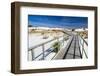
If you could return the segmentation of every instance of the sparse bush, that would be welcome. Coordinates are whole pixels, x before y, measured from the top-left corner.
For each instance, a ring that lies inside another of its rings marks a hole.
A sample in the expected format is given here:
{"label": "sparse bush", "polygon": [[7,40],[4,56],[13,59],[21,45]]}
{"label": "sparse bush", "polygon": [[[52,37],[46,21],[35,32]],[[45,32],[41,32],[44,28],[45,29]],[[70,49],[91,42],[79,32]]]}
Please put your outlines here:
{"label": "sparse bush", "polygon": [[60,42],[56,42],[53,44],[54,52],[58,53],[57,52],[59,51],[60,47]]}
{"label": "sparse bush", "polygon": [[66,36],[65,38],[64,36],[64,41],[66,41],[70,38]]}

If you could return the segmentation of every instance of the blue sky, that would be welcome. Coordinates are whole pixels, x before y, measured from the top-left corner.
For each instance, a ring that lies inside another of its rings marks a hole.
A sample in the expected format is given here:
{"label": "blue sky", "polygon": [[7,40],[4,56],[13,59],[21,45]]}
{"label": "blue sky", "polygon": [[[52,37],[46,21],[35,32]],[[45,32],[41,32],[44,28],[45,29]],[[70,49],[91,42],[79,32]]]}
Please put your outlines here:
{"label": "blue sky", "polygon": [[34,27],[44,27],[57,28],[55,27],[62,28],[84,28],[88,27],[88,17],[81,17],[67,16],[55,16],[41,15],[28,15],[28,25],[32,25]]}

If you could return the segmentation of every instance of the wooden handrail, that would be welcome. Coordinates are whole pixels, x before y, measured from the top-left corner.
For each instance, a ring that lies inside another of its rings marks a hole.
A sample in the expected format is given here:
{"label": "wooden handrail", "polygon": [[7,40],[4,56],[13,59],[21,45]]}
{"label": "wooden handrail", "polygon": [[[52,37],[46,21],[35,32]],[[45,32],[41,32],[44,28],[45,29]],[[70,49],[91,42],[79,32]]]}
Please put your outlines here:
{"label": "wooden handrail", "polygon": [[[88,57],[85,51],[83,44],[81,43],[83,51],[81,52],[85,52],[84,53],[87,59]],[[88,43],[80,36],[83,41],[83,43],[85,43],[88,47]]]}
{"label": "wooden handrail", "polygon": [[85,43],[88,47],[88,43],[84,40],[84,38],[79,35]]}
{"label": "wooden handrail", "polygon": [[64,36],[59,36],[61,37],[55,38],[50,40],[37,45],[29,48],[28,51],[31,51],[33,49],[43,45],[48,43],[59,38],[63,37]]}
{"label": "wooden handrail", "polygon": [[[36,59],[40,56],[43,55],[42,59],[44,60],[44,57],[48,56],[44,54],[47,50],[44,50],[44,45],[52,41],[60,38],[64,36],[59,36],[61,37],[55,38],[50,40],[40,44],[30,48],[29,49],[28,51],[32,51],[36,48],[42,46],[42,50],[43,52],[39,54],[39,55],[34,58],[33,59],[33,54],[32,56],[32,60]],[[49,55],[52,51],[52,50],[48,53]],[[51,48],[50,46],[49,50]]]}

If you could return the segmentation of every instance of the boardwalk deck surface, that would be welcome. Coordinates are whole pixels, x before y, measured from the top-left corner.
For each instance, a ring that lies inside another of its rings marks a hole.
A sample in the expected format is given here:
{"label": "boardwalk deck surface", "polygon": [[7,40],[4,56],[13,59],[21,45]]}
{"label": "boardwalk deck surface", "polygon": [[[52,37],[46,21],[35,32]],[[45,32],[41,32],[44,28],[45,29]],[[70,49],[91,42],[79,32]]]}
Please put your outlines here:
{"label": "boardwalk deck surface", "polygon": [[73,39],[70,46],[69,45],[69,49],[67,49],[65,54],[64,59],[78,59],[82,58],[80,50],[79,42],[79,38],[78,35],[73,35]]}

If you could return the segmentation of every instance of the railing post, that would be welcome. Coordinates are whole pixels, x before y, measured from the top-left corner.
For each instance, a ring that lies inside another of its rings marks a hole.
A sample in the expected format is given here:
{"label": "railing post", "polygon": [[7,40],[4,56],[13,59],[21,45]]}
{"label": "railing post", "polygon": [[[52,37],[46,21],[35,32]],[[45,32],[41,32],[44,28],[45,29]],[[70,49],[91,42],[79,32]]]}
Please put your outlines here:
{"label": "railing post", "polygon": [[43,54],[43,61],[45,58],[45,53],[44,48],[44,44],[42,44],[42,48]]}
{"label": "railing post", "polygon": [[63,36],[63,46],[64,44],[64,34]]}
{"label": "railing post", "polygon": [[34,60],[34,51],[35,50],[31,49],[32,61]]}
{"label": "railing post", "polygon": [[84,46],[84,42],[82,38],[82,56],[83,58],[83,54],[84,48],[83,50]]}
{"label": "railing post", "polygon": [[84,48],[84,44],[86,44],[87,45],[83,38],[81,37],[79,38],[81,38],[80,42],[82,47],[82,58],[84,58],[84,54],[85,55],[87,59],[88,57],[86,53]]}
{"label": "railing post", "polygon": [[79,45],[78,49],[79,47],[80,56],[82,59],[82,53],[80,48],[81,48],[80,42],[80,38],[77,34],[78,42],[78,47]]}
{"label": "railing post", "polygon": [[81,50],[82,59],[83,57],[83,41],[81,37],[79,35],[80,41],[79,39],[81,48],[82,52]]}

